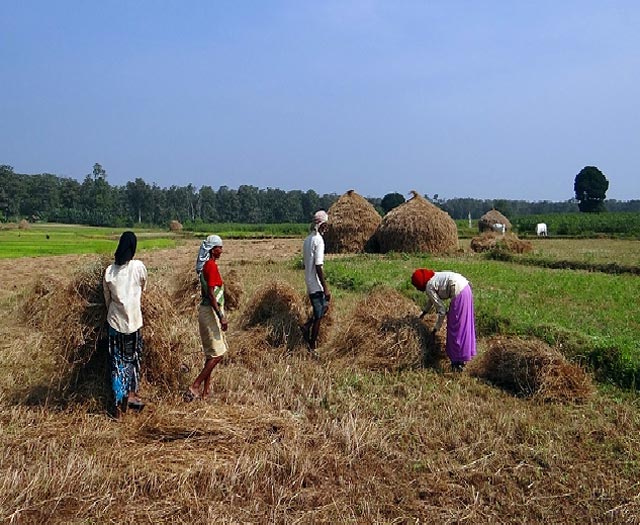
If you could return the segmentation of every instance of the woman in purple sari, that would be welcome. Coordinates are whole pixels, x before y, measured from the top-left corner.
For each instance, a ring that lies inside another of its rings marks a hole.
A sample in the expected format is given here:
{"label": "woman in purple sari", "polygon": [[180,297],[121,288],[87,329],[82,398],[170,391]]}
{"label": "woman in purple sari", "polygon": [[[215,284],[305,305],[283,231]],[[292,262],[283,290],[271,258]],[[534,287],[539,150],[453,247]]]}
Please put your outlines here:
{"label": "woman in purple sari", "polygon": [[[473,294],[468,280],[460,274],[449,271],[434,272],[428,269],[416,269],[411,276],[412,284],[419,290],[427,293],[427,301],[422,313],[421,318],[435,306],[437,319],[432,332],[434,335],[440,328],[446,315],[447,321],[446,353],[450,360],[453,369],[459,371],[476,355],[476,343]],[[443,301],[450,298],[450,304],[448,309]]]}

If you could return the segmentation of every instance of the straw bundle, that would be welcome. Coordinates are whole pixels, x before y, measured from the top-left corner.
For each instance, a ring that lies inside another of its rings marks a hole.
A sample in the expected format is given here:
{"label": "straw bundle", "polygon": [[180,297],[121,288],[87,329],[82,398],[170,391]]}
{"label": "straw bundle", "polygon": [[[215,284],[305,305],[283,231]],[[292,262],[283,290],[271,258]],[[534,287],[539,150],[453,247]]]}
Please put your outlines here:
{"label": "straw bundle", "polygon": [[326,251],[330,253],[358,253],[372,250],[371,241],[382,219],[371,203],[359,195],[353,190],[349,190],[336,201],[328,210],[329,218],[328,228],[324,236]]}
{"label": "straw bundle", "polygon": [[244,330],[259,327],[266,329],[265,337],[271,347],[285,347],[289,350],[304,346],[304,341],[301,328],[304,318],[302,301],[298,293],[288,284],[279,281],[275,281],[262,286],[257,290],[244,311],[241,322],[241,326]]}
{"label": "straw bundle", "polygon": [[385,287],[381,287],[373,290],[361,301],[356,306],[345,324],[346,328],[334,341],[334,352],[336,357],[344,359],[360,367],[376,370],[380,369],[395,370],[421,367],[427,364],[434,364],[444,357],[439,347],[430,335],[426,324],[419,319],[416,304],[395,290]]}
{"label": "straw bundle", "polygon": [[[193,270],[192,266],[185,266],[178,271],[175,280],[176,287],[172,295],[176,307],[180,313],[192,312],[196,310],[201,301],[201,287],[198,275]],[[224,284],[225,312],[235,311],[239,306],[243,291],[236,270],[231,270],[223,276]]]}
{"label": "straw bundle", "polygon": [[178,232],[182,231],[183,227],[183,225],[177,220],[171,220],[169,224],[169,228],[171,232]]}
{"label": "straw bundle", "polygon": [[18,229],[20,229],[25,230],[30,228],[30,224],[26,219],[22,219],[18,224]]}
{"label": "straw bundle", "polygon": [[[46,287],[42,281],[38,281],[24,299],[21,308],[23,319],[31,326],[43,334],[43,351],[52,355],[56,367],[51,376],[50,392],[64,397],[77,396],[106,400],[110,394],[106,315],[106,308],[102,287],[102,279],[108,262],[102,258],[78,269],[68,283],[50,281]],[[179,351],[195,330],[181,323],[168,293],[160,285],[152,284],[144,291],[142,298],[144,348],[143,353],[142,374],[152,384],[172,389],[182,387],[182,378],[180,372],[182,361]]]}
{"label": "straw bundle", "polygon": [[504,253],[530,253],[533,249],[533,244],[529,241],[519,239],[514,233],[507,233],[503,235],[492,232],[486,231],[479,236],[472,238],[470,245],[472,251],[479,253],[490,251],[498,251]]}
{"label": "straw bundle", "polygon": [[492,209],[486,213],[479,219],[478,223],[478,227],[480,232],[491,231],[494,224],[504,224],[507,231],[511,230],[512,226],[509,220],[500,212],[498,210]]}
{"label": "straw bundle", "polygon": [[487,350],[472,361],[468,368],[469,375],[482,378],[519,396],[530,397],[545,401],[559,400],[580,401],[585,399],[593,393],[593,386],[590,378],[581,367],[568,362],[564,356],[541,341],[512,338],[508,339],[496,339],[489,340]]}
{"label": "straw bundle", "polygon": [[390,251],[403,252],[418,252],[441,253],[456,250],[458,241],[456,224],[448,214],[432,204],[413,190],[413,198],[388,212],[382,220],[376,234],[376,239],[379,245],[379,249],[383,254]]}

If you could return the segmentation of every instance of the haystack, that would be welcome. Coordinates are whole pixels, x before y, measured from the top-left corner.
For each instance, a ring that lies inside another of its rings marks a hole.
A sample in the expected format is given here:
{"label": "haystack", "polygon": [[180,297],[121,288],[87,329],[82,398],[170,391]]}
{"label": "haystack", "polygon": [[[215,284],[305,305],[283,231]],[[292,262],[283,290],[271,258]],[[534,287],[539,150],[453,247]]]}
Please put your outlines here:
{"label": "haystack", "polygon": [[333,353],[336,358],[361,367],[374,370],[398,370],[408,368],[419,368],[426,365],[433,366],[445,358],[442,348],[441,341],[437,343],[430,334],[426,323],[418,318],[419,311],[414,302],[391,288],[381,287],[373,290],[361,301],[356,306],[345,323],[346,329],[337,336],[333,343]]}
{"label": "haystack", "polygon": [[530,241],[522,240],[516,235],[510,232],[503,235],[490,231],[486,231],[479,236],[472,238],[470,245],[472,251],[477,253],[493,251],[498,251],[504,253],[530,253],[533,249],[533,245]]}
{"label": "haystack", "polygon": [[282,347],[292,350],[305,345],[301,328],[305,320],[303,303],[299,294],[288,284],[278,281],[265,284],[257,290],[247,305],[241,319],[241,327],[246,330],[261,328],[265,329],[265,337],[270,346],[275,348]]}
{"label": "haystack", "polygon": [[471,362],[467,369],[470,375],[484,379],[517,395],[545,401],[583,401],[593,393],[593,385],[590,378],[583,369],[576,365],[568,362],[564,356],[541,341],[513,338],[503,339],[496,338],[488,341],[488,349]]}
{"label": "haystack", "polygon": [[328,210],[329,218],[328,229],[324,236],[327,253],[360,253],[366,251],[374,251],[371,245],[372,239],[382,219],[372,204],[351,189],[336,201]]}
{"label": "haystack", "polygon": [[[177,274],[175,281],[176,287],[173,292],[172,296],[175,304],[179,312],[184,313],[196,310],[201,301],[201,288],[198,276],[193,270],[191,265],[187,266],[185,265],[176,272]],[[223,274],[224,286],[225,311],[230,312],[236,310],[239,306],[243,291],[236,270],[231,270]]]}
{"label": "haystack", "polygon": [[375,235],[381,254],[391,251],[402,252],[417,252],[442,253],[458,249],[457,225],[448,214],[431,203],[414,191],[413,198],[388,212],[383,219]]}
{"label": "haystack", "polygon": [[492,209],[486,213],[479,219],[478,224],[479,232],[492,231],[493,225],[496,224],[504,224],[507,231],[512,230],[512,226],[510,222],[502,213],[495,209]]}
{"label": "haystack", "polygon": [[171,220],[169,224],[169,228],[171,232],[179,232],[183,230],[183,225],[177,220]]}
{"label": "haystack", "polygon": [[[109,260],[99,259],[78,269],[69,283],[55,282],[53,288],[38,281],[24,299],[21,305],[22,318],[31,326],[43,334],[42,351],[51,356],[54,364],[48,395],[52,394],[64,398],[80,397],[100,400],[106,403],[110,394],[106,315],[106,308],[102,287],[102,278]],[[142,304],[144,326],[142,330],[144,341],[142,375],[151,385],[171,390],[183,388],[186,379],[179,373],[183,363],[185,341],[198,337],[192,327],[180,321],[167,291],[152,282],[143,293]]]}
{"label": "haystack", "polygon": [[26,219],[22,219],[18,224],[18,228],[24,230],[28,229],[30,228],[30,224]]}

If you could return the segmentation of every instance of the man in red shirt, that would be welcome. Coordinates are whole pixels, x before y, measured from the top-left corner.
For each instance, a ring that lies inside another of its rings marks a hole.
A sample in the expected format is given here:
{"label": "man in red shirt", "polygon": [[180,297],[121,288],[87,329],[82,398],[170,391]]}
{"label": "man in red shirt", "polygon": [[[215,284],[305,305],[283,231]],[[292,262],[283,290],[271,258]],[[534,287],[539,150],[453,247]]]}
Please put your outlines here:
{"label": "man in red shirt", "polygon": [[221,237],[212,234],[207,239],[212,247],[210,251],[210,259],[205,263],[200,276],[200,280],[202,296],[198,318],[200,335],[205,356],[205,363],[202,370],[185,394],[185,400],[189,401],[209,397],[211,374],[217,364],[221,361],[222,357],[228,350],[224,333],[228,327],[228,322],[224,312],[224,284],[218,268],[217,261],[220,257],[223,250]]}

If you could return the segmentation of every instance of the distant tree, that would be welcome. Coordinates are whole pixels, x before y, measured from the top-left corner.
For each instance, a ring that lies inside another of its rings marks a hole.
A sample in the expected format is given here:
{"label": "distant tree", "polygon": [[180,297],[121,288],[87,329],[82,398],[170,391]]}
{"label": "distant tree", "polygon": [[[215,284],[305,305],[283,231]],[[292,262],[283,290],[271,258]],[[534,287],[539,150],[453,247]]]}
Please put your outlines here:
{"label": "distant tree", "polygon": [[602,172],[596,166],[585,166],[578,174],[575,178],[574,185],[575,196],[578,202],[578,207],[581,212],[600,212],[605,211],[604,202],[609,185],[608,181]]}
{"label": "distant tree", "polygon": [[151,187],[141,178],[136,178],[134,182],[127,181],[125,193],[130,216],[140,224],[142,221],[143,211],[144,213],[146,222],[150,223],[152,219],[153,208],[152,193]]}
{"label": "distant tree", "polygon": [[382,209],[385,214],[394,208],[404,203],[405,199],[403,195],[399,193],[388,193],[382,198],[381,205]]}

